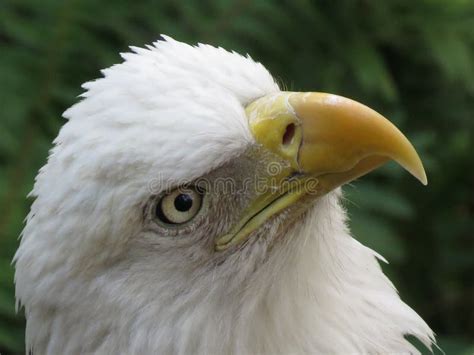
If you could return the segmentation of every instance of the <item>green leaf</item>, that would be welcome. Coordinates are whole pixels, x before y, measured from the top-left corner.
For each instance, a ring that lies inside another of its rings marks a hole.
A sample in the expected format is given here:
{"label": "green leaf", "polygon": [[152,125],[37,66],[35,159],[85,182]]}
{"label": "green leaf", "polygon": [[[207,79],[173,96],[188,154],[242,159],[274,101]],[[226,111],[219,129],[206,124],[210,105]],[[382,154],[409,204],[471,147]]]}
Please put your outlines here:
{"label": "green leaf", "polygon": [[397,235],[394,229],[387,222],[380,218],[364,213],[354,211],[350,213],[350,225],[353,236],[366,246],[374,250],[383,256],[389,261],[399,262],[403,260],[406,254],[404,246]]}
{"label": "green leaf", "polygon": [[358,209],[376,214],[382,214],[398,218],[406,219],[414,217],[414,211],[407,198],[401,194],[392,190],[387,186],[380,186],[373,183],[361,181],[358,181],[354,183],[352,188],[348,187],[345,190],[345,197],[350,203],[349,208]]}

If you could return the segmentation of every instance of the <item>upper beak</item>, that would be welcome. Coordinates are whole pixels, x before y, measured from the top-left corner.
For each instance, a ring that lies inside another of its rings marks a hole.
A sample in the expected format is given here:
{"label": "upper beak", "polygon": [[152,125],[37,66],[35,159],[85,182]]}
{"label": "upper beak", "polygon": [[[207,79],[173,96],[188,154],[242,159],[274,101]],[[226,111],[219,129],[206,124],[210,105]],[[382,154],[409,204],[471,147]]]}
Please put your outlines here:
{"label": "upper beak", "polygon": [[[285,162],[285,168],[276,176],[272,176],[272,189],[264,193],[260,193],[243,213],[238,223],[232,227],[230,231],[216,240],[216,250],[223,250],[244,240],[276,213],[294,204],[304,196],[320,196],[371,171],[392,158],[426,186],[427,178],[419,156],[407,138],[389,121],[381,115],[364,105],[343,97],[322,93],[302,93],[282,92],[263,97],[251,103],[246,109],[250,129],[257,143],[278,156],[275,160]],[[307,192],[304,187],[295,189],[283,183],[294,180],[294,176],[298,177],[296,182],[317,181],[317,188]]]}
{"label": "upper beak", "polygon": [[296,171],[319,178],[321,188],[327,192],[339,186],[367,173],[391,159],[398,163],[425,185],[427,184],[427,178],[421,161],[414,148],[405,136],[389,121],[377,112],[358,102],[336,95],[321,93],[297,93],[285,92],[260,98],[247,107],[250,127],[256,141],[288,161]]}

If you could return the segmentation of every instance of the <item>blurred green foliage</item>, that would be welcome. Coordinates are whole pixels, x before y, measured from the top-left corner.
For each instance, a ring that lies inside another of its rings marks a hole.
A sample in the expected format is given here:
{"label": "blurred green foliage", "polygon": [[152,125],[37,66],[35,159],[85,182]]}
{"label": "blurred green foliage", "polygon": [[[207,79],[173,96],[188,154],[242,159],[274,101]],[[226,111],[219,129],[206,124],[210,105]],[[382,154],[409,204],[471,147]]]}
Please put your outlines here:
{"label": "blurred green foliage", "polygon": [[118,52],[128,51],[127,45],[141,46],[156,40],[161,32],[190,43],[205,42],[246,53],[265,64],[286,89],[333,92],[359,100],[390,117],[409,137],[417,148],[425,164],[430,184],[425,189],[401,169],[390,164],[346,188],[346,199],[355,236],[390,260],[392,265],[383,267],[399,289],[403,298],[418,311],[437,333],[440,346],[449,354],[470,354],[474,353],[474,102],[474,2],[467,0],[410,0],[378,1],[374,0],[268,1],[227,0],[213,1],[132,1],[120,0],[105,2],[89,0],[2,0],[0,4],[0,342],[0,353],[22,353],[24,322],[15,312],[12,259],[30,202],[25,197],[31,189],[36,172],[45,162],[52,141],[63,122],[60,113],[76,101],[81,91],[80,84],[99,76],[99,70],[121,61]]}

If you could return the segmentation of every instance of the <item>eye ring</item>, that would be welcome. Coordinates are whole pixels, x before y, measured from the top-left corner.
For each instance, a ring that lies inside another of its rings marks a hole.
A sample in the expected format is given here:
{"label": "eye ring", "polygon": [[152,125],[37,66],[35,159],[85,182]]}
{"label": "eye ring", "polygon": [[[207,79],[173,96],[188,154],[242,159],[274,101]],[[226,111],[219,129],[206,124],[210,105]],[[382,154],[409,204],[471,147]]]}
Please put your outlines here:
{"label": "eye ring", "polygon": [[162,224],[166,226],[179,226],[189,222],[198,214],[202,207],[203,191],[193,186],[188,187],[181,187],[174,190],[161,196],[155,205],[154,214],[156,219]]}

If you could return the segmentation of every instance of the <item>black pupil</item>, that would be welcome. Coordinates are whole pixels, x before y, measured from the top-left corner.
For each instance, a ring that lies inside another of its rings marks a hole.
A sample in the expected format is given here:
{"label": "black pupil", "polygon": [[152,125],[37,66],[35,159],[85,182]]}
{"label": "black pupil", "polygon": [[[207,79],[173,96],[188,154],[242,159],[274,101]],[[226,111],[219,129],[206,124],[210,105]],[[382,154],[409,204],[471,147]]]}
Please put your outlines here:
{"label": "black pupil", "polygon": [[191,196],[187,194],[180,194],[175,198],[174,203],[175,209],[181,212],[185,212],[191,209],[191,208],[193,204],[193,200]]}

